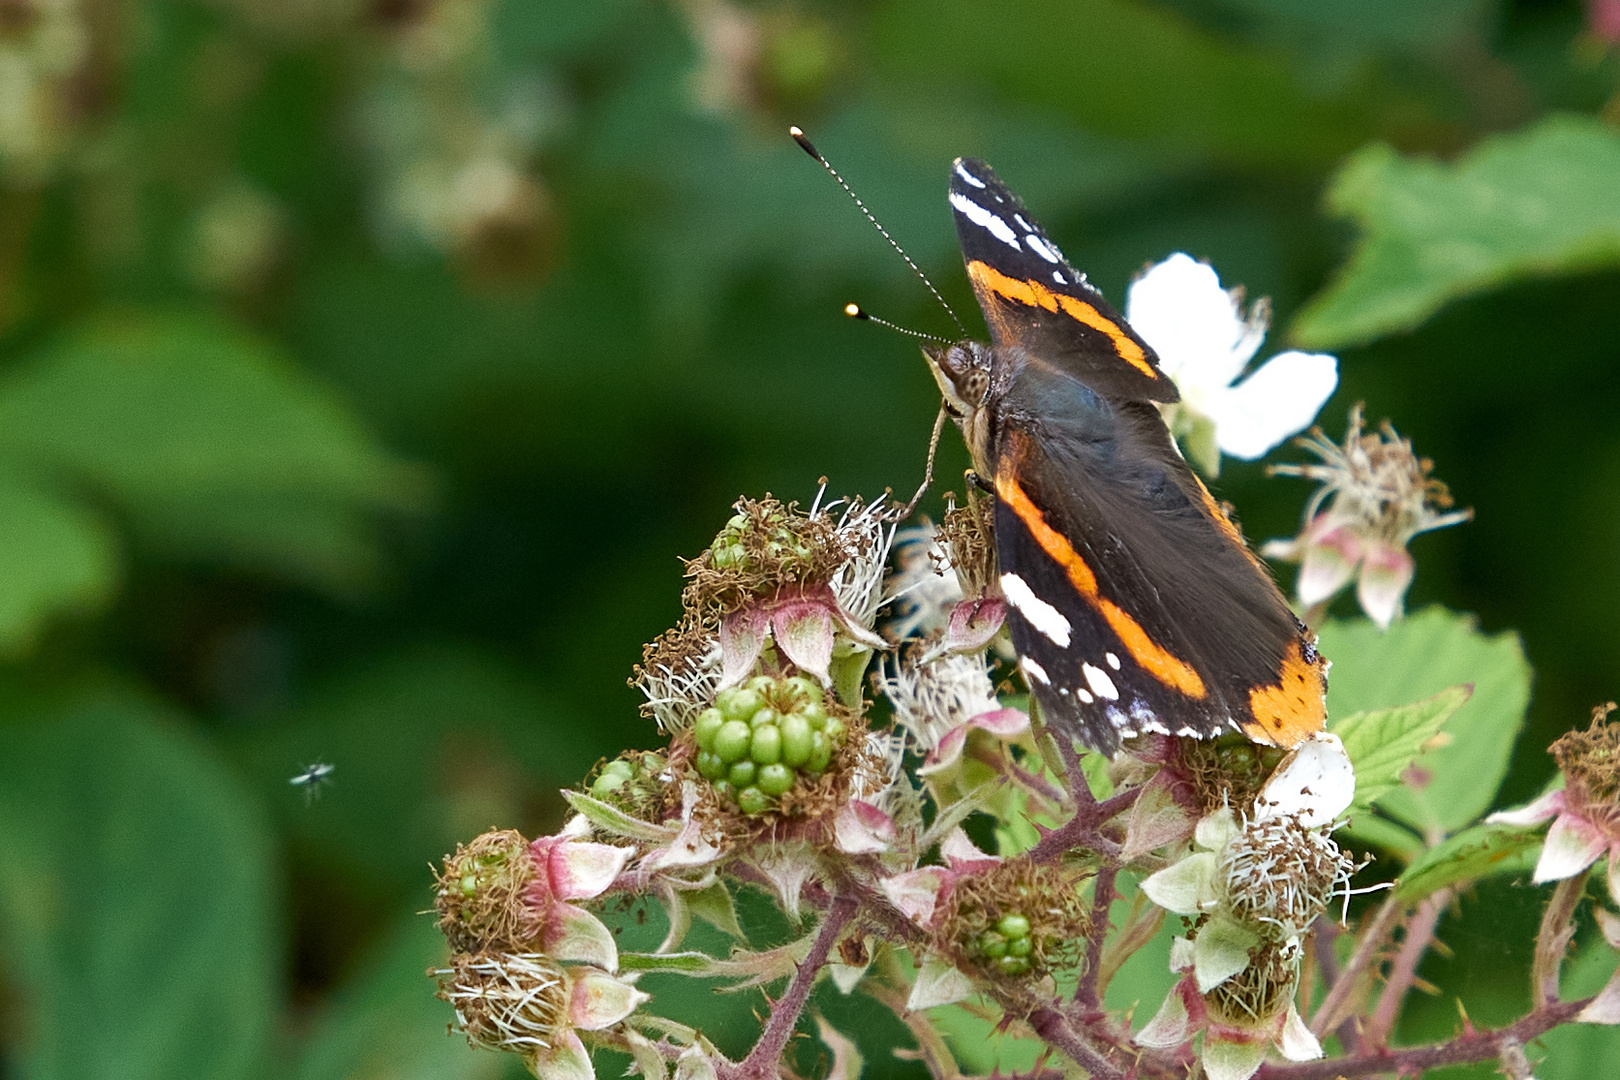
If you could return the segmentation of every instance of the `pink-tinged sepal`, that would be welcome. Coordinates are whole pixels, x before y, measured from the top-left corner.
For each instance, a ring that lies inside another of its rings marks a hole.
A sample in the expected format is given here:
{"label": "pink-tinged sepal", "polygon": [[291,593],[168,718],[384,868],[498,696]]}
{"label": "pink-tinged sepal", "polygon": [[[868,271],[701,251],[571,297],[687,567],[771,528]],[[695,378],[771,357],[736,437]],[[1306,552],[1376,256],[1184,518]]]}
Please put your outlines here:
{"label": "pink-tinged sepal", "polygon": [[834,645],[834,628],[832,612],[823,602],[804,600],[785,604],[776,609],[770,620],[775,640],[783,655],[801,671],[814,676],[825,686],[831,684],[829,671]]}
{"label": "pink-tinged sepal", "polygon": [[739,684],[750,674],[762,653],[770,614],[760,607],[750,606],[728,614],[721,622],[718,636],[721,649],[722,671],[718,689],[723,690]]}
{"label": "pink-tinged sepal", "polygon": [[1374,544],[1369,547],[1363,563],[1357,589],[1358,600],[1364,612],[1382,629],[1386,629],[1401,612],[1403,598],[1413,579],[1415,572],[1415,561],[1404,547],[1385,544]]}
{"label": "pink-tinged sepal", "polygon": [[1559,788],[1540,797],[1526,806],[1515,810],[1495,812],[1486,818],[1486,824],[1499,824],[1523,828],[1533,827],[1553,818],[1566,809],[1567,804],[1564,788]]}
{"label": "pink-tinged sepal", "polygon": [[[1603,988],[1574,1019],[1580,1022],[1612,1025],[1620,1024],[1620,971],[1617,971]],[[1620,917],[1601,907],[1594,907],[1594,914],[1607,943],[1612,949],[1620,949]]]}
{"label": "pink-tinged sepal", "polygon": [[569,1021],[573,1027],[582,1030],[600,1030],[622,1021],[648,1000],[650,996],[606,973],[588,968],[577,968],[570,971],[572,987],[569,1003]]}
{"label": "pink-tinged sepal", "polygon": [[925,867],[882,879],[879,884],[891,904],[905,917],[920,926],[927,926],[933,919],[937,903],[947,879],[947,870],[939,867]]}
{"label": "pink-tinged sepal", "polygon": [[1329,515],[1324,514],[1315,519],[1307,528],[1302,539],[1303,553],[1296,589],[1301,605],[1310,606],[1330,598],[1351,581],[1363,557],[1363,549],[1359,538],[1350,526],[1338,523]]}
{"label": "pink-tinged sepal", "polygon": [[533,842],[530,849],[538,866],[543,867],[552,897],[559,900],[589,899],[598,896],[608,888],[623,869],[634,850],[603,844],[566,840],[560,837],[544,837]]}
{"label": "pink-tinged sepal", "polygon": [[590,1055],[575,1032],[568,1030],[556,1037],[554,1046],[538,1049],[533,1060],[533,1068],[539,1080],[595,1080],[595,1073]]}
{"label": "pink-tinged sepal", "polygon": [[983,732],[1002,742],[1014,742],[1029,736],[1030,726],[1028,715],[1020,710],[1005,708],[980,714],[947,732],[917,771],[918,776],[930,776],[949,770],[957,765],[973,732]]}
{"label": "pink-tinged sepal", "polygon": [[851,799],[840,811],[835,820],[834,826],[837,848],[848,854],[877,854],[891,849],[896,836],[896,827],[892,818],[877,806],[859,799]]}
{"label": "pink-tinged sepal", "polygon": [[1532,880],[1537,884],[1569,878],[1586,869],[1609,849],[1610,839],[1587,819],[1570,814],[1561,814],[1554,821],[1547,834]]}
{"label": "pink-tinged sepal", "polygon": [[574,905],[559,903],[551,907],[541,938],[542,951],[554,959],[595,965],[610,973],[618,970],[618,957],[616,943],[611,931],[592,914]]}
{"label": "pink-tinged sepal", "polygon": [[918,663],[927,664],[945,655],[978,653],[986,649],[1005,624],[1006,604],[1001,597],[981,597],[956,603],[952,608],[943,638],[922,656]]}
{"label": "pink-tinged sepal", "polygon": [[1198,1019],[1202,1020],[1204,1010],[1203,1001],[1193,992],[1189,979],[1181,979],[1167,994],[1159,1010],[1152,1019],[1132,1040],[1141,1046],[1157,1049],[1173,1049],[1186,1043],[1197,1029],[1193,1015],[1194,1010],[1198,1013]]}

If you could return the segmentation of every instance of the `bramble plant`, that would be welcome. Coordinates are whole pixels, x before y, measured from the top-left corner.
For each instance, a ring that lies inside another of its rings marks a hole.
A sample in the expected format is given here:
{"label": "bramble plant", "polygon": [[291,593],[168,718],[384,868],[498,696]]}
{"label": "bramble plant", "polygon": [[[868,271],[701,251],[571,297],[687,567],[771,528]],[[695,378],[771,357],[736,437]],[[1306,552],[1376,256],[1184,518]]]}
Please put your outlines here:
{"label": "bramble plant", "polygon": [[[1561,997],[1560,974],[1593,863],[1620,847],[1620,758],[1606,712],[1553,748],[1567,784],[1523,811],[1484,818],[1522,715],[1528,674],[1511,639],[1484,639],[1468,620],[1435,609],[1402,618],[1415,534],[1463,521],[1425,461],[1390,426],[1366,436],[1357,406],[1342,447],[1315,430],[1299,443],[1323,460],[1274,471],[1319,481],[1299,537],[1266,550],[1302,562],[1298,596],[1332,665],[1328,727],[1285,753],[1234,734],[1204,741],[1150,733],[1128,739],[1113,759],[1051,734],[1016,685],[984,500],[971,495],[939,522],[901,527],[904,508],[885,502],[741,500],[712,545],[688,563],[681,622],[648,646],[633,680],[665,741],[655,749],[626,751],[565,795],[576,815],[555,835],[529,841],[509,829],[486,832],[444,859],[435,907],[454,957],[434,974],[459,1028],[474,1045],[517,1053],[542,1080],[590,1080],[592,1047],[627,1053],[645,1080],[745,1080],[816,1073],[851,1080],[862,1066],[851,1040],[815,1015],[830,1072],[793,1050],[821,982],[892,1012],[916,1043],[894,1053],[920,1061],[937,1080],[964,1076],[959,1043],[941,1036],[957,1005],[1037,1053],[1014,1076],[1182,1077],[1199,1068],[1212,1080],[1414,1075],[1434,1067],[1493,1059],[1509,1077],[1530,1077],[1534,1041],[1559,1024],[1620,1022],[1620,977],[1592,997]],[[1535,882],[1557,881],[1538,932],[1529,1010],[1490,1030],[1461,1015],[1450,1038],[1402,1046],[1392,1040],[1443,911],[1473,881],[1534,867]],[[640,983],[652,973],[768,988],[773,997],[751,1050],[733,1060],[704,1032],[664,1015]],[[1237,445],[1259,453],[1292,431],[1244,432],[1242,413],[1215,393],[1169,417],[1209,460]],[[1217,379],[1188,362],[1177,371],[1223,389],[1259,344],[1265,317],[1223,297],[1207,308],[1233,341]],[[668,930],[656,949],[622,950],[602,916],[642,897],[661,905]],[[737,914],[739,891],[769,897],[794,930],[786,944],[757,948]],[[1306,372],[1292,430],[1307,424],[1332,387],[1332,357],[1301,358]],[[1326,620],[1326,603],[1353,580],[1370,622]],[[731,937],[726,955],[686,947],[695,916]],[[1620,948],[1620,919],[1595,898],[1592,910],[1609,946]],[[1535,827],[1556,816],[1538,863]],[[1190,260],[1163,265],[1200,278]]]}

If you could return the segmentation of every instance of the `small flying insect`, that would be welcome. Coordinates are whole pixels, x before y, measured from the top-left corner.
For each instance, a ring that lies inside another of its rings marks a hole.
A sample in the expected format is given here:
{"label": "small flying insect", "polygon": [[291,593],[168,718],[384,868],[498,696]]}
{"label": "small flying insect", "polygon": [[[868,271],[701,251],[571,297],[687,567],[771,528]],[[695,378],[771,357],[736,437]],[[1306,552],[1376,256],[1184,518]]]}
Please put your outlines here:
{"label": "small flying insect", "polygon": [[331,783],[331,775],[335,769],[334,765],[317,761],[306,766],[301,772],[289,779],[289,784],[303,789],[306,805],[312,804],[320,795],[322,789]]}

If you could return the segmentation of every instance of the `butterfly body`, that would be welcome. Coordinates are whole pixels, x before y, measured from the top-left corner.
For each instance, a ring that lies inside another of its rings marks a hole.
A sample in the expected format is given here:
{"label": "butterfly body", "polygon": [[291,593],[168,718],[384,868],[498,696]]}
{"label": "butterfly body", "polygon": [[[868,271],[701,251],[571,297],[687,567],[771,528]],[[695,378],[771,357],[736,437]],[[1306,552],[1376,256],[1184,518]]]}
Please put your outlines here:
{"label": "butterfly body", "polygon": [[1022,670],[1049,726],[1111,754],[1123,739],[1149,732],[1204,738],[1235,730],[1258,742],[1289,747],[1323,726],[1326,666],[1264,567],[1179,453],[1156,407],[1179,397],[1150,348],[1066,260],[987,165],[964,158],[953,165],[950,199],[967,268],[991,332],[991,345],[971,341],[923,350],[982,476],[993,479],[999,580]]}

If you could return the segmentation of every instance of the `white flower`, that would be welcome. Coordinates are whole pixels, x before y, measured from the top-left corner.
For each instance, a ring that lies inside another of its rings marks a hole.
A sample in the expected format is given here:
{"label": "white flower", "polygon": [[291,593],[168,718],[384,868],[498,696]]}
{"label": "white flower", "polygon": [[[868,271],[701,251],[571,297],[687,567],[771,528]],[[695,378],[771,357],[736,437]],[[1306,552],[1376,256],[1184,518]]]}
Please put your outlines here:
{"label": "white flower", "polygon": [[1290,351],[1273,356],[1240,382],[1236,381],[1263,342],[1270,313],[1264,300],[1255,304],[1245,316],[1241,307],[1241,290],[1223,290],[1214,269],[1179,252],[1146,271],[1128,288],[1126,320],[1158,354],[1162,371],[1178,386],[1182,401],[1165,409],[1173,432],[1183,440],[1189,457],[1207,474],[1217,473],[1220,453],[1253,461],[1310,423],[1337,385],[1337,368],[1334,356]]}

